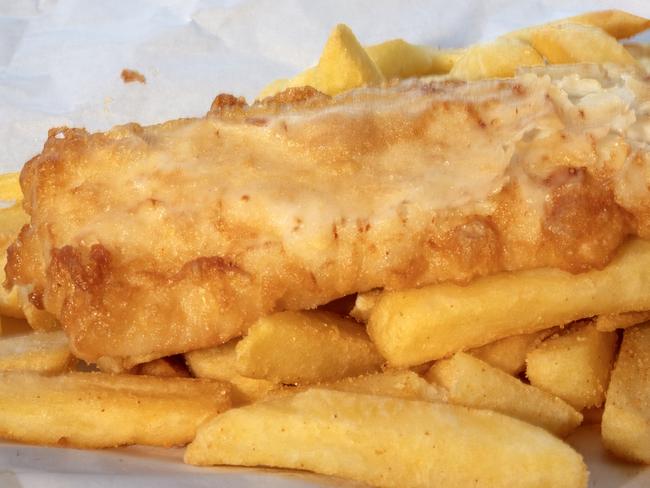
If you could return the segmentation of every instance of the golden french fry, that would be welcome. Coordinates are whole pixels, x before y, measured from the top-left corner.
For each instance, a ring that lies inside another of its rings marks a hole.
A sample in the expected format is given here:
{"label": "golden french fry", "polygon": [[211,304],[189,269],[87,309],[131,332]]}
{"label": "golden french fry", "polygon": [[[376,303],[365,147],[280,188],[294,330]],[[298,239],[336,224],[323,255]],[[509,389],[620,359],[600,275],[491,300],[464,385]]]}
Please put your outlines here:
{"label": "golden french fry", "polygon": [[560,397],[578,410],[602,405],[609,380],[610,372],[616,350],[617,338],[614,332],[599,332],[591,322],[586,325],[576,327],[561,335],[553,336],[528,353],[526,360],[526,374],[531,384]]}
{"label": "golden french fry", "polygon": [[600,28],[595,26],[575,23],[564,23],[560,24],[551,24],[529,29],[520,33],[512,33],[519,38],[528,41],[550,64],[595,63],[604,63],[608,62],[629,65],[637,64],[634,58],[616,39]]}
{"label": "golden french fry", "polygon": [[617,39],[623,39],[631,37],[644,31],[650,28],[650,20],[630,13],[619,10],[607,10],[591,12],[568,18],[559,22],[566,22],[592,25],[600,28]]}
{"label": "golden french fry", "polygon": [[87,448],[100,448],[131,444],[165,446],[182,445],[193,440],[198,424],[230,407],[229,390],[227,384],[207,380],[93,373],[70,373],[60,376],[42,376],[32,373],[0,372],[0,437],[21,442],[51,445],[58,444]]}
{"label": "golden french fry", "polygon": [[358,375],[378,370],[384,361],[370,341],[363,327],[355,322],[325,311],[307,311],[303,312],[282,312],[259,319],[249,330],[247,336],[236,345],[237,365],[238,371],[243,375],[253,378],[269,380],[274,383],[305,384],[333,381],[348,376]]}
{"label": "golden french fry", "polygon": [[417,400],[435,402],[446,402],[447,394],[442,388],[428,382],[414,372],[402,370],[388,370],[383,372],[355,377],[345,378],[336,382],[317,385],[321,388],[356,393],[360,393],[399,398],[410,400]]}
{"label": "golden french fry", "polygon": [[272,95],[287,88],[299,86],[311,86],[328,95],[334,95],[355,88],[382,84],[384,80],[382,73],[358,41],[349,27],[343,24],[339,24],[333,30],[325,45],[317,66],[306,70],[290,80],[277,80],[263,89],[258,98],[264,98]]}
{"label": "golden french fry", "polygon": [[[6,240],[13,241],[22,227],[29,221],[29,217],[22,208],[22,203],[18,202],[11,206],[4,208],[0,208],[0,238],[4,244]],[[5,248],[9,245],[10,241]]]}
{"label": "golden french fry", "polygon": [[411,44],[401,39],[394,39],[378,44],[365,47],[367,53],[386,79],[398,78],[402,79],[411,77],[449,73],[455,62],[461,55],[461,50],[440,50],[432,47]]}
{"label": "golden french fry", "polygon": [[611,376],[601,427],[603,442],[607,449],[626,460],[650,464],[650,325],[646,324],[625,330],[619,355]]}
{"label": "golden french fry", "polygon": [[544,60],[536,50],[527,43],[517,39],[503,37],[491,42],[472,46],[465,51],[456,62],[450,72],[450,77],[466,80],[475,80],[489,78],[513,77],[518,67],[540,65],[544,64]]}
{"label": "golden french fry", "polygon": [[595,325],[596,329],[602,332],[608,332],[633,326],[650,320],[650,311],[640,311],[636,312],[628,312],[612,314],[599,315],[595,320]]}
{"label": "golden french fry", "polygon": [[138,374],[151,376],[166,377],[189,377],[190,375],[188,370],[183,364],[176,361],[172,358],[160,358],[138,365],[137,370]]}
{"label": "golden french fry", "polygon": [[65,371],[74,359],[68,347],[68,341],[63,331],[41,333],[36,332],[0,338],[0,371],[31,371],[49,374],[56,374]]}
{"label": "golden french fry", "polygon": [[410,366],[441,358],[457,352],[480,346],[511,335],[533,332],[594,315],[650,309],[650,243],[636,238],[625,244],[615,259],[606,268],[576,275],[556,269],[540,269],[498,274],[478,279],[465,286],[460,286],[449,283],[427,286],[419,289],[385,293],[372,311],[368,326],[369,335],[390,364],[397,366]]}
{"label": "golden french fry", "polygon": [[384,78],[378,68],[360,44],[349,27],[343,24],[339,24],[334,29],[326,43],[317,67],[316,86],[313,86],[320,91],[329,95],[334,95],[357,87],[382,84]]}
{"label": "golden french fry", "polygon": [[232,404],[237,406],[254,402],[264,397],[272,390],[279,388],[278,384],[262,379],[249,378],[241,375],[237,370],[236,361],[236,347],[238,340],[232,340],[225,344],[212,348],[192,351],[185,354],[186,363],[192,373],[197,377],[215,379],[232,383]]}
{"label": "golden french fry", "polygon": [[19,181],[19,172],[12,173],[0,174],[0,200],[9,201],[17,201],[23,198],[22,192]]}
{"label": "golden french fry", "polygon": [[511,375],[516,375],[525,370],[526,356],[528,352],[557,329],[552,328],[527,334],[521,334],[510,336],[468,351],[472,355],[491,365],[500,369]]}
{"label": "golden french fry", "polygon": [[582,423],[582,414],[560,399],[537,388],[526,384],[504,372],[466,353],[457,353],[451,359],[436,361],[425,377],[429,380],[444,387],[447,391],[450,403],[476,408],[488,409],[514,417],[543,428],[559,436],[565,436]]}
{"label": "golden french fry", "polygon": [[469,409],[458,406],[318,389],[310,390],[228,411],[201,426],[194,441],[186,449],[185,462],[198,465],[230,465],[286,467],[345,477],[380,487],[420,487],[443,486],[447,488],[474,487],[531,487],[547,486],[586,487],[587,473],[581,457],[570,447],[544,430],[493,412]]}

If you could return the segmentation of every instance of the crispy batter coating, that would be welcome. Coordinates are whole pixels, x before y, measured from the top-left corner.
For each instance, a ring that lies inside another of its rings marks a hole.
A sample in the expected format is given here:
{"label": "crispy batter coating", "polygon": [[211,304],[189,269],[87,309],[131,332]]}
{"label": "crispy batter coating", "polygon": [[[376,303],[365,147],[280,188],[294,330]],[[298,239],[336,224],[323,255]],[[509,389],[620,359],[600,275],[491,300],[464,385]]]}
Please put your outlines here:
{"label": "crispy batter coating", "polygon": [[445,81],[410,81],[388,87],[361,89],[331,99],[310,89],[294,89],[251,106],[236,97],[219,95],[205,118],[177,120],[149,127],[130,124],[92,135],[81,129],[52,129],[42,153],[27,163],[20,177],[30,221],[9,251],[6,282],[28,288],[33,300],[55,315],[68,333],[73,351],[83,359],[155,357],[216,345],[242,333],[258,317],[279,310],[310,309],[344,295],[376,288],[399,289],[448,280],[459,282],[504,270],[553,266],[577,272],[605,265],[629,234],[650,238],[650,164],[647,148],[648,120],[639,107],[650,100],[650,83],[635,74],[593,65],[524,73],[513,79],[464,83]]}

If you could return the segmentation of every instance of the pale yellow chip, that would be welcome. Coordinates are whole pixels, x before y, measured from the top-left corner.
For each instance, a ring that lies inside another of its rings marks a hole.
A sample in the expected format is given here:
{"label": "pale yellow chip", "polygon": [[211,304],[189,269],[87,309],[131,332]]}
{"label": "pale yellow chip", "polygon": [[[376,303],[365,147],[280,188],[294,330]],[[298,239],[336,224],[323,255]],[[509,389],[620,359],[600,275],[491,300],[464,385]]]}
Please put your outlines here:
{"label": "pale yellow chip", "polygon": [[68,340],[63,331],[56,331],[42,333],[36,332],[0,338],[0,371],[32,371],[47,374],[57,374],[66,370],[73,360],[68,344]]}
{"label": "pale yellow chip", "polygon": [[311,388],[305,392],[284,396],[226,412],[203,424],[185,454],[185,462],[198,465],[231,465],[280,467],[306,470],[348,478],[379,487],[420,488],[438,487],[453,488],[480,487],[507,488],[550,487],[581,488],[586,486],[587,472],[580,455],[569,446],[545,430],[497,413],[451,405]]}
{"label": "pale yellow chip", "polygon": [[604,445],[615,454],[629,461],[650,464],[650,325],[646,324],[625,330],[618,359],[612,373],[602,420],[602,433]]}
{"label": "pale yellow chip", "polygon": [[475,80],[489,78],[499,78],[512,77],[518,68],[528,66],[544,65],[544,60],[536,50],[527,43],[513,38],[499,38],[494,41],[482,44],[478,44],[470,47],[464,53],[456,62],[450,72],[450,77],[466,80]]}
{"label": "pale yellow chip", "polygon": [[598,27],[589,25],[569,23],[553,24],[530,29],[517,37],[527,40],[550,64],[599,63],[614,63],[626,65],[632,65],[636,64],[634,57],[614,38]]}
{"label": "pale yellow chip", "polygon": [[623,39],[631,37],[644,31],[650,28],[650,19],[619,10],[607,10],[603,11],[597,11],[579,15],[565,19],[564,22],[593,25],[600,28],[617,39]]}
{"label": "pale yellow chip", "polygon": [[446,390],[428,382],[416,373],[406,370],[388,370],[378,373],[347,378],[335,382],[318,385],[319,388],[392,397],[405,399],[435,402],[446,402],[448,398]]}
{"label": "pale yellow chip", "polygon": [[478,348],[472,349],[468,352],[479,359],[512,375],[516,375],[522,372],[525,368],[525,363],[528,352],[541,342],[545,338],[552,334],[556,329],[553,328],[527,334],[519,334],[507,337],[485,345]]}
{"label": "pale yellow chip", "polygon": [[589,322],[585,325],[575,327],[565,333],[547,339],[527,355],[526,375],[532,384],[561,398],[578,410],[582,410],[589,407],[597,407],[603,404],[617,345],[617,338],[614,332],[599,332],[593,323]]}
{"label": "pale yellow chip", "polygon": [[595,320],[596,329],[602,332],[607,332],[619,329],[624,329],[650,320],[650,311],[635,311],[622,313],[599,315]]}
{"label": "pale yellow chip", "polygon": [[334,95],[354,88],[381,84],[385,80],[379,69],[358,41],[349,27],[343,24],[339,24],[335,28],[326,43],[317,66],[316,81],[314,88],[328,95]]}
{"label": "pale yellow chip", "polygon": [[204,421],[230,407],[229,388],[226,384],[209,380],[95,373],[70,373],[59,376],[46,376],[24,372],[0,372],[0,437],[20,442],[53,445],[57,444],[85,448],[99,448],[133,444],[164,446],[182,445],[194,439],[197,427]]}
{"label": "pale yellow chip", "polygon": [[7,201],[17,201],[22,200],[23,196],[19,181],[19,177],[20,173],[16,172],[17,173],[12,173],[0,174],[0,200]]}
{"label": "pale yellow chip", "polygon": [[428,46],[417,45],[411,44],[402,39],[394,39],[382,43],[365,47],[366,51],[386,79],[400,78],[398,79],[420,76],[449,73],[456,60],[462,55],[462,50],[441,50]]}
{"label": "pale yellow chip", "polygon": [[458,353],[451,358],[436,362],[427,374],[427,379],[447,389],[449,402],[470,407],[493,410],[522,420],[546,429],[559,436],[567,435],[582,422],[582,415],[561,399],[533,386],[525,384],[518,379],[466,353]]}
{"label": "pale yellow chip", "polygon": [[251,378],[264,379],[274,383],[297,384],[309,384],[325,382],[376,371],[381,367],[384,361],[368,337],[364,327],[351,320],[343,318],[333,313],[321,311],[303,311],[301,312],[283,312],[264,317],[251,326],[246,336],[236,345],[237,367],[240,374]]}
{"label": "pale yellow chip", "polygon": [[213,348],[192,351],[184,354],[186,363],[191,372],[197,377],[215,379],[229,382],[232,386],[232,397],[233,405],[238,406],[254,402],[264,397],[271,391],[281,387],[278,384],[264,379],[247,378],[238,372],[236,362],[236,346],[239,340],[232,340],[227,343]]}
{"label": "pale yellow chip", "polygon": [[379,69],[359,42],[349,27],[343,24],[338,24],[333,30],[325,45],[318,63],[316,67],[309,68],[292,79],[275,81],[263,89],[258,98],[265,98],[290,87],[305,86],[310,86],[328,95],[332,96],[358,87],[379,85],[384,81],[384,77]]}
{"label": "pale yellow chip", "polygon": [[650,242],[635,238],[623,245],[614,260],[603,269],[574,274],[555,269],[545,268],[498,274],[476,279],[464,286],[448,283],[435,284],[420,288],[383,293],[370,315],[367,331],[379,350],[391,365],[399,367],[410,366],[445,357],[459,351],[475,348],[512,335],[533,332],[594,315],[650,308]]}

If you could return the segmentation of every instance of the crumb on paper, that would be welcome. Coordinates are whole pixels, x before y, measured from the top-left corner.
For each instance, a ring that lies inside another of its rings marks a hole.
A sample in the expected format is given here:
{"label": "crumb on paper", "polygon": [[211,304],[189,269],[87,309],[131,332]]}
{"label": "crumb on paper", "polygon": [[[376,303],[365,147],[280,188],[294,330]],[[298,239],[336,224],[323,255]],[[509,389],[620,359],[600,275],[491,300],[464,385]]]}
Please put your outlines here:
{"label": "crumb on paper", "polygon": [[121,73],[121,77],[124,83],[128,83],[137,82],[144,84],[147,82],[145,76],[136,70],[128,69],[123,69]]}

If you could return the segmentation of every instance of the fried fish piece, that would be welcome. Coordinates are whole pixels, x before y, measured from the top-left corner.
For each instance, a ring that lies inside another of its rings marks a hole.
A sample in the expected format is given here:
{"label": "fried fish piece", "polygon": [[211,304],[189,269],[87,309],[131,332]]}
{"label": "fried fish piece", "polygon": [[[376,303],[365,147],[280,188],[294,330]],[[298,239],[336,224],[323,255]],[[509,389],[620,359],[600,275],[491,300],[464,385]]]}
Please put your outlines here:
{"label": "fried fish piece", "polygon": [[42,153],[27,163],[20,177],[30,221],[8,252],[7,283],[29,288],[30,300],[56,316],[69,336],[73,353],[90,362],[100,358],[158,357],[213,346],[242,334],[258,317],[277,311],[310,309],[348,294],[379,288],[394,290],[450,280],[459,283],[500,271],[550,266],[578,272],[606,265],[629,234],[650,238],[650,160],[647,149],[649,117],[643,109],[650,99],[650,83],[632,68],[588,65],[533,69],[512,79],[469,82],[413,80],[379,88],[363,88],[331,98],[310,89],[292,89],[248,107],[243,99],[221,94],[206,117],[177,120],[145,128],[132,123],[101,134],[66,128],[52,130]]}

